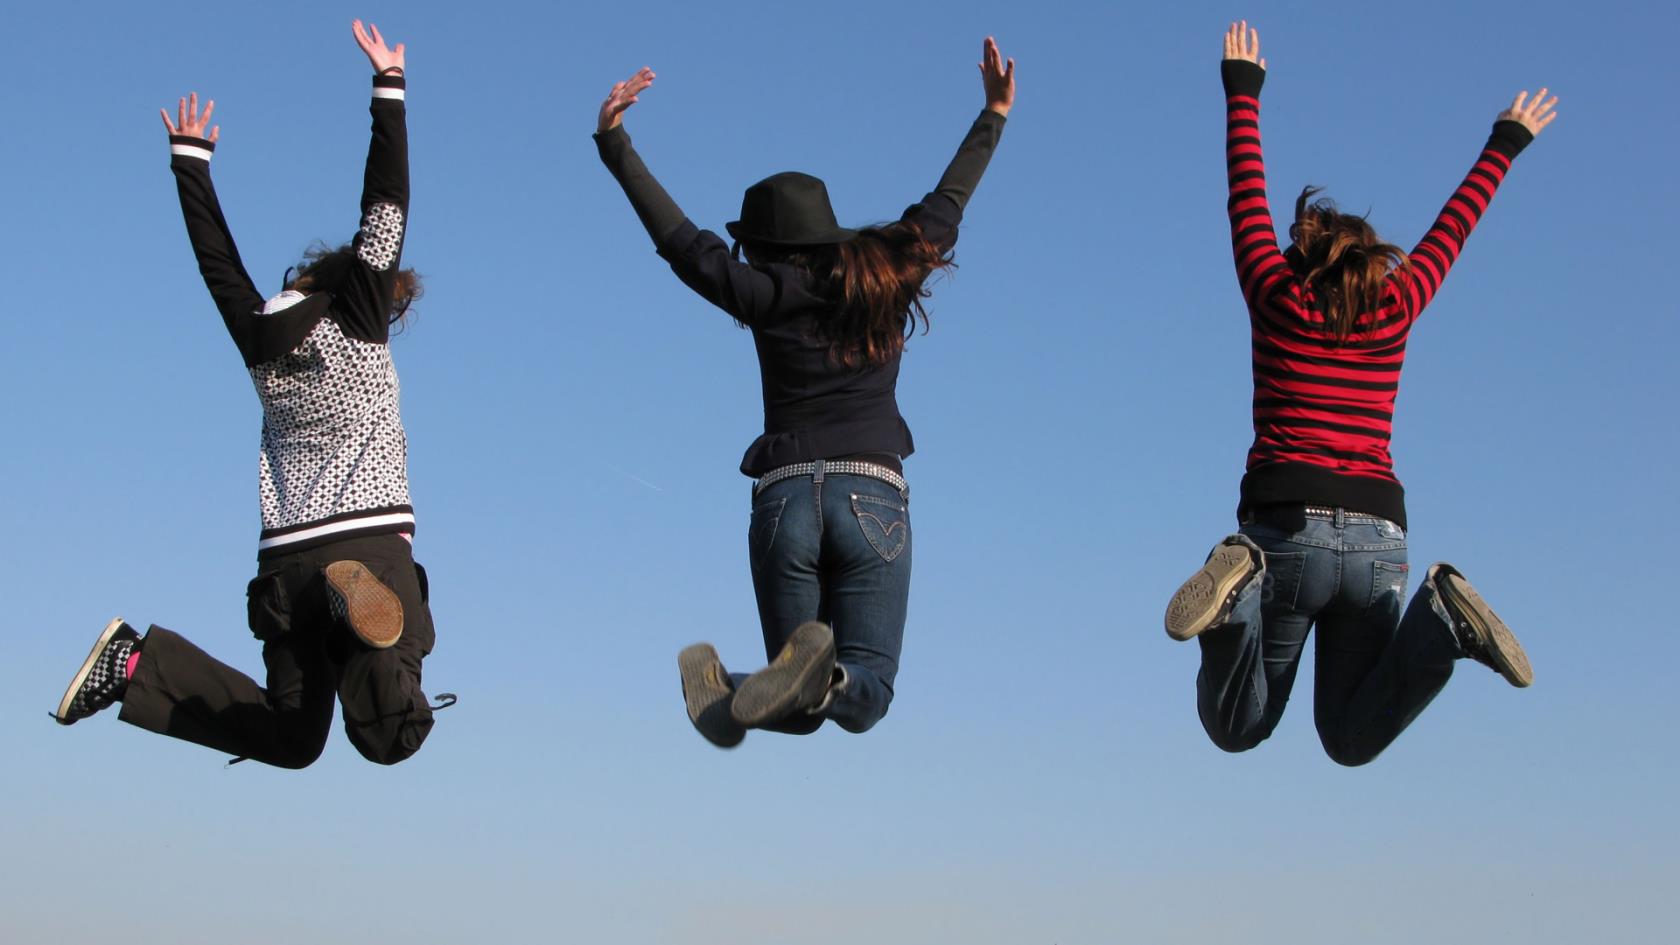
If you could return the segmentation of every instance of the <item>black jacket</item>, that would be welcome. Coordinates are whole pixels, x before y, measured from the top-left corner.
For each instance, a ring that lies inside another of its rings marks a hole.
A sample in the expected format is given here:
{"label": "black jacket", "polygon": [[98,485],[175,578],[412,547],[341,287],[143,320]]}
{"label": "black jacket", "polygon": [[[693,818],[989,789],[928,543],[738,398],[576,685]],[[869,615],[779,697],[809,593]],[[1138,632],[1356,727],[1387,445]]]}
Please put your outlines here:
{"label": "black jacket", "polygon": [[[895,396],[900,360],[897,354],[887,364],[850,367],[837,363],[817,326],[835,307],[810,272],[784,263],[750,264],[734,259],[724,238],[689,221],[644,167],[622,127],[595,136],[602,160],[624,188],[661,256],[686,285],[751,329],[759,358],[764,410],[764,431],[749,447],[739,468],[752,477],[783,465],[862,454],[910,455],[915,450],[910,431],[899,412]],[[976,119],[938,186],[902,214],[943,252],[949,252],[956,242],[963,211],[1001,136],[1005,119],[987,109]]]}

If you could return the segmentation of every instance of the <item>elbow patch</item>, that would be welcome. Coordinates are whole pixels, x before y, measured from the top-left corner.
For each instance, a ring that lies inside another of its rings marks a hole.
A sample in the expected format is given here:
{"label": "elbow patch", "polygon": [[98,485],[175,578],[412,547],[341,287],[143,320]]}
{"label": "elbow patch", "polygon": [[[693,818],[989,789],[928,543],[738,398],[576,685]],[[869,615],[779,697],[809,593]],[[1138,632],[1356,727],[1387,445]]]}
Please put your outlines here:
{"label": "elbow patch", "polygon": [[364,215],[356,251],[358,258],[373,270],[383,272],[391,266],[400,252],[404,229],[404,217],[400,208],[391,203],[380,203],[369,207]]}

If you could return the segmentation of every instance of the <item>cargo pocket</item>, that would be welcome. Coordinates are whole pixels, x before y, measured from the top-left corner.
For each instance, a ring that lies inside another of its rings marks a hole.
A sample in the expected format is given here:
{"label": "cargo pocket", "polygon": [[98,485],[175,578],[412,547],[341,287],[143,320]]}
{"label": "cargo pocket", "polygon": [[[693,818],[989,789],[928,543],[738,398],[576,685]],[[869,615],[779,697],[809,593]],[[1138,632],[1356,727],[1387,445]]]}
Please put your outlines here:
{"label": "cargo pocket", "polygon": [[291,606],[284,580],[284,569],[277,569],[261,573],[247,585],[248,625],[256,639],[265,641],[291,631]]}
{"label": "cargo pocket", "polygon": [[853,493],[851,497],[852,508],[865,538],[880,556],[888,563],[894,560],[908,547],[910,530],[907,506],[903,501]]}

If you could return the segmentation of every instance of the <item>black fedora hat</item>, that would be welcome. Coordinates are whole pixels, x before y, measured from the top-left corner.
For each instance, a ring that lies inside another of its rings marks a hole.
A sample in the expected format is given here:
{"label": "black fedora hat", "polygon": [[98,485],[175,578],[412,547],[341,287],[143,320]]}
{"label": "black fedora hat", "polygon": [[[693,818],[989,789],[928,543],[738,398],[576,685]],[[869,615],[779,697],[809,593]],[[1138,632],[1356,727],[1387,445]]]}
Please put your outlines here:
{"label": "black fedora hat", "polygon": [[727,231],[735,240],[794,246],[838,243],[852,239],[857,231],[838,226],[823,180],[798,172],[784,172],[769,177],[749,187],[744,195],[740,219],[726,224]]}

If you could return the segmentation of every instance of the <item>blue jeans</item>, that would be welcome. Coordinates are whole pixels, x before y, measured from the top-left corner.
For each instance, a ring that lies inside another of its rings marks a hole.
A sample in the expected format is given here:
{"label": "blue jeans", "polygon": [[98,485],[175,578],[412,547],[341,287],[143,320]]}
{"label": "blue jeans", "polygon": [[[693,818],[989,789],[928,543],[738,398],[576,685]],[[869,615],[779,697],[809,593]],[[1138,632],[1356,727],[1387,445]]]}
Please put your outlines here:
{"label": "blue jeans", "polygon": [[754,498],[748,537],[750,562],[767,657],[774,659],[794,629],[808,620],[823,620],[833,628],[837,662],[847,679],[823,715],[796,715],[771,729],[798,734],[814,732],[827,717],[851,733],[867,731],[886,714],[892,698],[907,611],[911,566],[911,544],[907,494],[872,476],[831,475],[794,477],[771,484]]}
{"label": "blue jeans", "polygon": [[1408,575],[1405,531],[1390,521],[1360,516],[1349,518],[1339,510],[1332,516],[1309,514],[1301,532],[1246,522],[1238,539],[1264,552],[1264,569],[1239,592],[1227,621],[1199,635],[1203,661],[1197,681],[1198,710],[1206,732],[1221,749],[1236,752],[1252,748],[1271,734],[1286,707],[1309,630],[1316,624],[1314,699],[1315,722],[1323,746],[1333,761],[1356,766],[1373,760],[1424,709],[1450,678],[1459,647],[1435,587],[1428,577],[1401,616]]}

